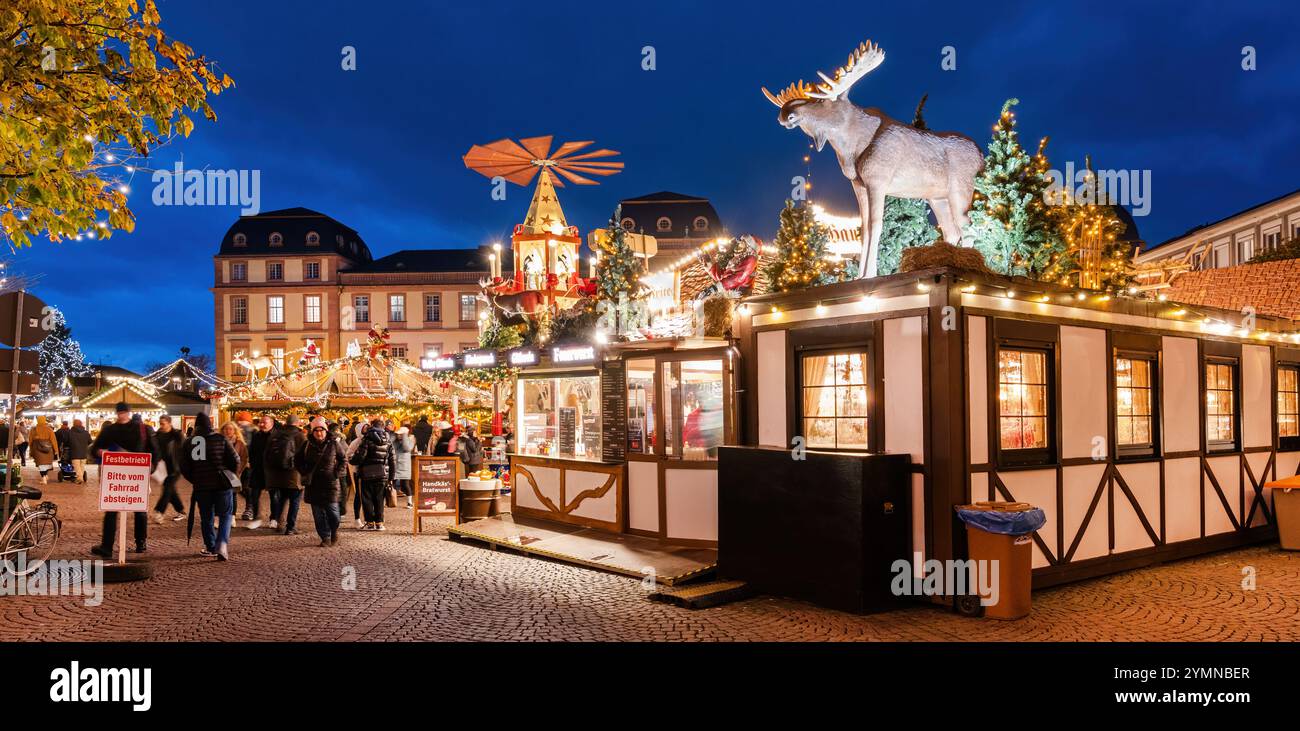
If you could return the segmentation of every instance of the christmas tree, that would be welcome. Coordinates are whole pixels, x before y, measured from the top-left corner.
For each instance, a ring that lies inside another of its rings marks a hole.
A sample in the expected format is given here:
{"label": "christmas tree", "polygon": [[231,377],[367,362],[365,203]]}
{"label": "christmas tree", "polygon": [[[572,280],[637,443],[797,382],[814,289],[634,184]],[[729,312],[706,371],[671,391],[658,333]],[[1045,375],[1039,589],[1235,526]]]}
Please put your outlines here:
{"label": "christmas tree", "polygon": [[787,292],[825,283],[829,273],[825,257],[829,238],[826,228],[817,222],[809,205],[795,205],[793,201],[788,201],[780,216],[780,223],[774,243],[776,249],[774,260],[763,270],[772,291]]}
{"label": "christmas tree", "polygon": [[[914,246],[930,245],[939,237],[938,229],[931,224],[929,207],[925,200],[897,198],[887,196],[885,201],[878,259],[878,274],[884,275],[896,272],[900,263],[903,249]],[[922,111],[929,95],[923,95],[915,111],[912,126],[923,130],[927,129]]]}
{"label": "christmas tree", "polygon": [[634,298],[638,291],[641,265],[626,241],[625,233],[621,225],[621,205],[614,212],[605,235],[599,242],[600,254],[598,264],[598,282],[597,297],[600,301],[617,304],[621,297],[626,301]]}
{"label": "christmas tree", "polygon": [[53,395],[66,393],[65,378],[69,376],[79,376],[87,374],[89,370],[78,342],[71,337],[71,331],[62,312],[56,308],[50,309],[51,326],[48,336],[38,345],[39,396],[43,400]]}
{"label": "christmas tree", "polygon": [[1053,257],[1043,274],[1042,278],[1087,289],[1118,292],[1132,285],[1132,253],[1128,243],[1117,238],[1128,228],[1097,187],[1097,177],[1093,171],[1090,158],[1085,158],[1086,171],[1084,183],[1075,191],[1068,180],[1062,187],[1059,205],[1055,206],[1054,222],[1064,244],[1062,250]]}
{"label": "christmas tree", "polygon": [[1045,158],[1031,159],[1019,142],[1014,113],[1010,109],[1019,102],[1010,98],[1004,104],[985,158],[985,165],[975,182],[975,198],[966,232],[993,270],[1002,274],[1037,276],[1050,257],[1041,250],[1057,246],[1057,233],[1043,195],[1051,183],[1046,176]]}

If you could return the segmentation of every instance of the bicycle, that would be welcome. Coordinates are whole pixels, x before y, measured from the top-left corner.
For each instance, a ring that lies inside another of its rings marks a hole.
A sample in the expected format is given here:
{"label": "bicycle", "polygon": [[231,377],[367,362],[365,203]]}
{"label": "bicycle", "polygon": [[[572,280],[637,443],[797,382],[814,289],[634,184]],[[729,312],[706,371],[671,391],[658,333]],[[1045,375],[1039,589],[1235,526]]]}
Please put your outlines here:
{"label": "bicycle", "polygon": [[13,489],[0,491],[1,498],[12,503],[8,519],[0,532],[0,569],[12,570],[17,575],[27,575],[41,567],[52,555],[61,530],[61,522],[57,517],[57,505],[46,500],[35,507],[28,506],[29,501],[39,500],[43,493],[37,488],[20,486]]}

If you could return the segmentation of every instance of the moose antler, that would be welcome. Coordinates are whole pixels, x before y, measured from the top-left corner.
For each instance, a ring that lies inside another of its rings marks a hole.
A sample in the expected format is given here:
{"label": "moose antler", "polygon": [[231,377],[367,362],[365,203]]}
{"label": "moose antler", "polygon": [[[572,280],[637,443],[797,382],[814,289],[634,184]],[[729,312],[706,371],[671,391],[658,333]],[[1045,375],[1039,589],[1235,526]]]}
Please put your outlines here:
{"label": "moose antler", "polygon": [[818,84],[816,90],[809,92],[811,97],[821,99],[834,100],[847,93],[854,83],[881,64],[884,59],[884,51],[869,40],[861,44],[850,54],[845,65],[836,70],[834,78],[828,77],[819,71],[818,74],[824,83]]}
{"label": "moose antler", "polygon": [[775,96],[763,86],[762,91],[767,98],[775,105],[782,108],[787,102],[797,99],[811,99],[810,94],[815,90],[812,85],[801,80],[793,83],[779,94]]}

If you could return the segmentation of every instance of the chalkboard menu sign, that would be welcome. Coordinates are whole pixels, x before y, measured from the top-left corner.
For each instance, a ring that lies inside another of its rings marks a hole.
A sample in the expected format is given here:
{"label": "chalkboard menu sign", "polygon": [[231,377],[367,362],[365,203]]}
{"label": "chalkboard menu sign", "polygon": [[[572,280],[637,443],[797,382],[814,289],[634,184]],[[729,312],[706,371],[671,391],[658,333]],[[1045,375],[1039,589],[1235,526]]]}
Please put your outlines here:
{"label": "chalkboard menu sign", "polygon": [[418,533],[422,530],[422,516],[457,516],[455,522],[459,522],[458,517],[458,492],[461,461],[457,457],[412,456],[412,464],[415,502],[413,532]]}
{"label": "chalkboard menu sign", "polygon": [[612,462],[620,462],[626,460],[627,440],[627,409],[626,366],[623,361],[610,360],[603,363],[601,377],[602,460]]}
{"label": "chalkboard menu sign", "polygon": [[576,442],[577,408],[569,407],[559,407],[558,412],[558,443],[560,456],[571,457],[575,456]]}

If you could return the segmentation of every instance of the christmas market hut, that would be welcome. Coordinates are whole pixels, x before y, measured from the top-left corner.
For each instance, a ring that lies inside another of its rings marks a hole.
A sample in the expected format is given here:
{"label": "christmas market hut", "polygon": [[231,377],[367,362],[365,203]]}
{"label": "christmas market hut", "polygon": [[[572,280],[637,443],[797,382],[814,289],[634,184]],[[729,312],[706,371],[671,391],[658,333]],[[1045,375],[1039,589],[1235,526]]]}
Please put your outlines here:
{"label": "christmas market hut", "polygon": [[[791,499],[824,507],[851,488],[873,494],[879,485],[850,486],[862,455],[905,455],[908,520],[901,544],[876,543],[869,551],[890,562],[964,558],[964,535],[953,508],[976,501],[1023,501],[1043,509],[1048,523],[1032,534],[1033,583],[1040,587],[1272,539],[1276,531],[1267,481],[1296,474],[1300,459],[1300,419],[1296,410],[1300,352],[1300,325],[1296,321],[1182,304],[1128,290],[1102,291],[944,266],[750,298],[737,311],[735,331],[746,368],[738,380],[743,403],[739,442],[747,446],[722,454],[719,570],[727,572],[729,551],[750,532],[779,524],[787,531],[763,534],[763,546],[803,563],[837,540],[864,541],[860,527],[817,518],[817,538],[793,541]],[[775,592],[820,599],[817,588],[794,582]],[[844,469],[818,472],[824,479],[810,479],[817,459]]]}

